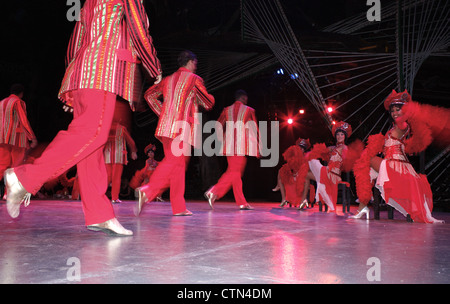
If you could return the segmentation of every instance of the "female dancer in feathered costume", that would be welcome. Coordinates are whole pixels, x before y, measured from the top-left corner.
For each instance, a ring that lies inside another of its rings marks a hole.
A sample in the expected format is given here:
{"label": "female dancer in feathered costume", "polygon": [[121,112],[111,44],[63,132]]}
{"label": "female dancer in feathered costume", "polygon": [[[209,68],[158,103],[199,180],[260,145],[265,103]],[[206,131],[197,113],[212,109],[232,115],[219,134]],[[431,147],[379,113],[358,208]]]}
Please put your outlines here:
{"label": "female dancer in feathered costume", "polygon": [[156,146],[152,144],[149,144],[149,145],[145,147],[144,152],[148,157],[145,164],[144,168],[141,169],[136,171],[129,184],[129,186],[133,189],[137,189],[137,188],[146,184],[149,182],[151,176],[155,170],[158,164],[158,162],[154,159],[154,155],[156,150]]}
{"label": "female dancer in feathered costume", "polygon": [[280,190],[282,197],[282,201],[279,207],[283,207],[287,204],[297,206],[301,203],[301,192],[298,192],[297,187],[297,181],[300,169],[306,161],[305,156],[306,151],[308,151],[311,145],[310,144],[309,139],[305,139],[299,138],[296,142],[296,144],[291,146],[282,154],[286,162],[280,169],[278,173],[277,187],[272,190],[276,191]]}
{"label": "female dancer in feathered costume", "polygon": [[[443,222],[432,217],[433,200],[430,186],[425,175],[417,173],[408,161],[407,154],[418,153],[424,150],[432,142],[433,138],[440,139],[441,144],[448,144],[450,115],[448,110],[428,105],[421,105],[413,101],[407,91],[397,93],[394,89],[384,102],[385,109],[390,111],[391,116],[394,120],[393,126],[384,137],[380,134],[369,136],[368,143],[361,157],[355,164],[354,169],[358,197],[360,201],[358,213],[350,218],[361,218],[365,215],[367,220],[369,216],[369,210],[367,205],[371,198],[372,179],[378,174],[376,178],[376,186],[380,191],[383,198],[387,203],[405,215],[409,214],[414,222],[433,223]],[[383,151],[384,158],[376,156]],[[408,137],[412,132],[412,136]]]}
{"label": "female dancer in feathered costume", "polygon": [[[347,122],[338,122],[332,127],[332,132],[336,140],[336,145],[327,148],[324,144],[316,144],[308,156],[308,161],[307,165],[301,169],[299,175],[304,175],[303,183],[297,187],[302,190],[302,202],[301,207],[309,205],[306,198],[308,188],[311,179],[317,181],[316,201],[322,200],[329,208],[332,212],[336,210],[337,197],[338,191],[338,185],[341,180],[341,171],[345,164],[346,170],[351,169],[352,165],[351,162],[345,161],[350,148],[345,144],[346,139],[352,134],[352,128]],[[359,144],[355,142],[355,145],[352,145],[352,155],[358,154]],[[319,158],[328,162],[328,166],[323,166],[318,159]],[[302,180],[300,176],[299,184]]]}

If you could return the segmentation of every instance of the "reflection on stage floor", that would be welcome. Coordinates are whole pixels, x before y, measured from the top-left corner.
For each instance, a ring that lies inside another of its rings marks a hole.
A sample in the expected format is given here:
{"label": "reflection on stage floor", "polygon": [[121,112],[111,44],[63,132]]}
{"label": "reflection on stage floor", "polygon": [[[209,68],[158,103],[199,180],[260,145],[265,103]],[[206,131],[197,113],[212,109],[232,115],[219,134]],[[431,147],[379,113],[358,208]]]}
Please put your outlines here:
{"label": "reflection on stage floor", "polygon": [[370,283],[450,283],[450,213],[432,213],[436,218],[446,220],[446,224],[429,224],[409,223],[397,212],[393,220],[388,220],[386,212],[381,212],[381,221],[348,219],[339,206],[337,214],[319,212],[318,207],[300,211],[293,208],[280,209],[277,203],[251,203],[255,210],[240,210],[233,202],[217,202],[213,211],[205,201],[188,201],[187,206],[195,215],[186,217],[172,217],[170,202],[156,202],[146,205],[140,217],[135,217],[133,211],[135,201],[127,201],[113,206],[122,225],[134,231],[134,237],[119,237],[109,236],[101,232],[91,232],[86,229],[80,201],[33,200],[28,208],[22,207],[20,217],[14,221],[7,215],[4,200],[0,204],[1,231],[0,236],[0,283],[89,283],[231,284]]}

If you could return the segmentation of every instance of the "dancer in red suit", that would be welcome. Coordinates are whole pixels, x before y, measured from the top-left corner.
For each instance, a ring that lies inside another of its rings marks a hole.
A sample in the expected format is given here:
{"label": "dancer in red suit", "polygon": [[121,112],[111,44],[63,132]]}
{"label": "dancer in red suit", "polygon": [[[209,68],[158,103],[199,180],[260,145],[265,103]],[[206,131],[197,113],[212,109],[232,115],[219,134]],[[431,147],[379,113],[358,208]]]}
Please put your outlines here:
{"label": "dancer in red suit", "polygon": [[[407,91],[398,93],[394,90],[384,101],[385,109],[389,111],[394,123],[385,136],[378,134],[369,137],[367,146],[360,158],[355,164],[354,170],[358,196],[360,203],[357,214],[350,218],[364,218],[369,219],[369,209],[367,205],[371,198],[372,190],[371,179],[376,178],[376,186],[380,191],[383,198],[387,204],[395,208],[405,216],[409,215],[414,222],[429,223],[442,223],[431,215],[433,207],[433,200],[430,186],[425,175],[417,173],[409,162],[407,154],[422,152],[434,139],[448,134],[450,117],[448,109],[441,109],[428,106],[422,106],[412,100]],[[383,158],[376,156],[382,152],[384,156]],[[448,136],[444,140],[448,142]]]}
{"label": "dancer in red suit", "polygon": [[2,120],[0,126],[0,173],[2,177],[7,168],[14,167],[22,164],[24,160],[25,154],[27,148],[33,148],[37,145],[37,141],[29,122],[27,118],[26,106],[23,100],[24,88],[21,84],[16,84],[11,87],[11,95],[0,102],[0,119]]}
{"label": "dancer in red suit", "polygon": [[228,168],[215,185],[205,192],[205,195],[212,210],[215,200],[222,198],[232,187],[236,203],[241,210],[249,210],[254,209],[248,203],[245,198],[242,189],[242,176],[246,167],[247,159],[245,155],[259,157],[259,133],[254,109],[246,105],[248,100],[247,93],[243,90],[238,90],[235,94],[235,100],[234,104],[224,109],[219,118],[218,122],[225,127],[226,133],[224,147],[224,155],[227,155]]}
{"label": "dancer in red suit", "polygon": [[[166,189],[170,187],[170,198],[173,214],[183,216],[193,214],[186,207],[184,196],[185,188],[185,173],[192,146],[196,147],[199,143],[194,138],[196,125],[195,116],[200,107],[206,110],[212,109],[215,99],[205,88],[202,78],[195,74],[197,67],[197,56],[189,51],[182,51],[178,58],[179,69],[171,75],[163,79],[160,83],[149,88],[145,94],[145,98],[152,109],[159,117],[155,136],[162,142],[165,156],[151,176],[149,183],[139,188],[139,198],[135,212],[139,215],[145,203],[153,200]],[[164,102],[158,100],[163,95]]]}
{"label": "dancer in red suit", "polygon": [[128,145],[131,151],[131,158],[136,161],[137,157],[137,149],[134,141],[125,127],[119,123],[115,123],[111,128],[109,137],[104,149],[105,160],[108,177],[108,184],[111,183],[111,203],[121,203],[119,196],[124,165],[128,163],[126,146]]}
{"label": "dancer in red suit", "polygon": [[21,166],[5,171],[5,183],[8,191],[7,200],[7,210],[12,217],[18,217],[22,201],[28,206],[30,196],[38,191],[45,182],[60,175],[76,164],[84,214],[87,228],[91,230],[121,235],[132,235],[133,232],[123,227],[116,218],[111,203],[105,194],[107,187],[107,177],[103,151],[112,123],[117,95],[129,101],[132,107],[138,100],[141,90],[142,78],[140,72],[140,62],[149,76],[160,82],[161,76],[160,64],[148,32],[148,19],[141,0],[86,0],[69,44],[67,56],[67,68],[59,96],[68,106],[73,107],[74,118],[67,130],[59,132],[52,142],[43,153],[34,163]]}

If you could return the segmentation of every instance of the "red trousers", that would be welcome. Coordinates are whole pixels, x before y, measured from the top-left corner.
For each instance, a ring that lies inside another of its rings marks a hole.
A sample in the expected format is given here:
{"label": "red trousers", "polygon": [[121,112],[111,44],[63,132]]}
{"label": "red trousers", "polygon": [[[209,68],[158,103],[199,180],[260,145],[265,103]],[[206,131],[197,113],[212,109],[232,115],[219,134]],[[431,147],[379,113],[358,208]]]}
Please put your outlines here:
{"label": "red trousers", "polygon": [[3,177],[3,174],[5,170],[11,167],[14,167],[22,164],[24,160],[26,149],[23,147],[19,147],[8,144],[0,144],[0,176]]}
{"label": "red trousers", "polygon": [[111,182],[111,200],[118,200],[121,186],[121,179],[124,165],[122,164],[117,163],[113,164],[106,164],[106,168],[108,177],[108,186]]}
{"label": "red trousers", "polygon": [[235,200],[237,205],[243,205],[248,204],[244,196],[242,188],[242,176],[244,172],[246,165],[247,160],[245,156],[227,156],[228,167],[225,173],[221,176],[216,185],[213,186],[210,191],[217,196],[217,200],[218,199],[222,198],[230,189],[232,187]]}
{"label": "red trousers", "polygon": [[[163,136],[162,141],[165,158],[160,162],[151,176],[148,184],[144,185],[141,190],[145,193],[149,201],[153,200],[168,188],[170,188],[170,198],[173,214],[184,212],[186,208],[184,195],[185,191],[185,171],[190,157],[186,156],[190,151],[190,145]],[[179,147],[185,152],[178,156],[172,152],[172,145]]]}
{"label": "red trousers", "polygon": [[28,192],[35,194],[46,181],[57,177],[76,164],[83,209],[85,216],[86,225],[104,222],[115,217],[114,211],[110,201],[105,194],[107,187],[107,175],[104,157],[103,149],[108,137],[112,122],[116,99],[116,95],[105,91],[86,89],[73,91],[73,98],[74,118],[66,131],[60,131],[39,158],[35,160],[33,164],[25,164],[14,169],[19,180]]}

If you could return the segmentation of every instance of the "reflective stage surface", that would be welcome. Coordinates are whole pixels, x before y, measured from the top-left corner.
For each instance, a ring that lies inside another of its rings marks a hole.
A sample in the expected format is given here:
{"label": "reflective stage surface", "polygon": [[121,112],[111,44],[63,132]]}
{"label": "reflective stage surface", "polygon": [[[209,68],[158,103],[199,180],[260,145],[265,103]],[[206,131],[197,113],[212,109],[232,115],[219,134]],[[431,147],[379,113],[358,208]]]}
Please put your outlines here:
{"label": "reflective stage surface", "polygon": [[381,212],[381,221],[347,219],[349,214],[343,214],[339,205],[337,214],[329,214],[318,211],[318,207],[301,211],[292,208],[280,209],[277,203],[252,203],[256,210],[242,211],[232,202],[217,202],[213,211],[205,201],[188,201],[187,206],[195,215],[188,217],[172,217],[170,204],[166,202],[152,203],[146,206],[138,219],[133,214],[134,201],[127,201],[114,206],[118,219],[125,227],[134,231],[134,237],[113,237],[100,232],[91,232],[86,229],[80,201],[32,200],[31,205],[21,209],[21,216],[16,220],[9,219],[3,200],[0,204],[0,283],[89,283],[230,284],[355,283],[450,283],[450,213],[432,213],[436,218],[446,220],[446,224],[422,224],[408,223],[402,215],[396,212],[394,220],[387,220],[387,212]]}

